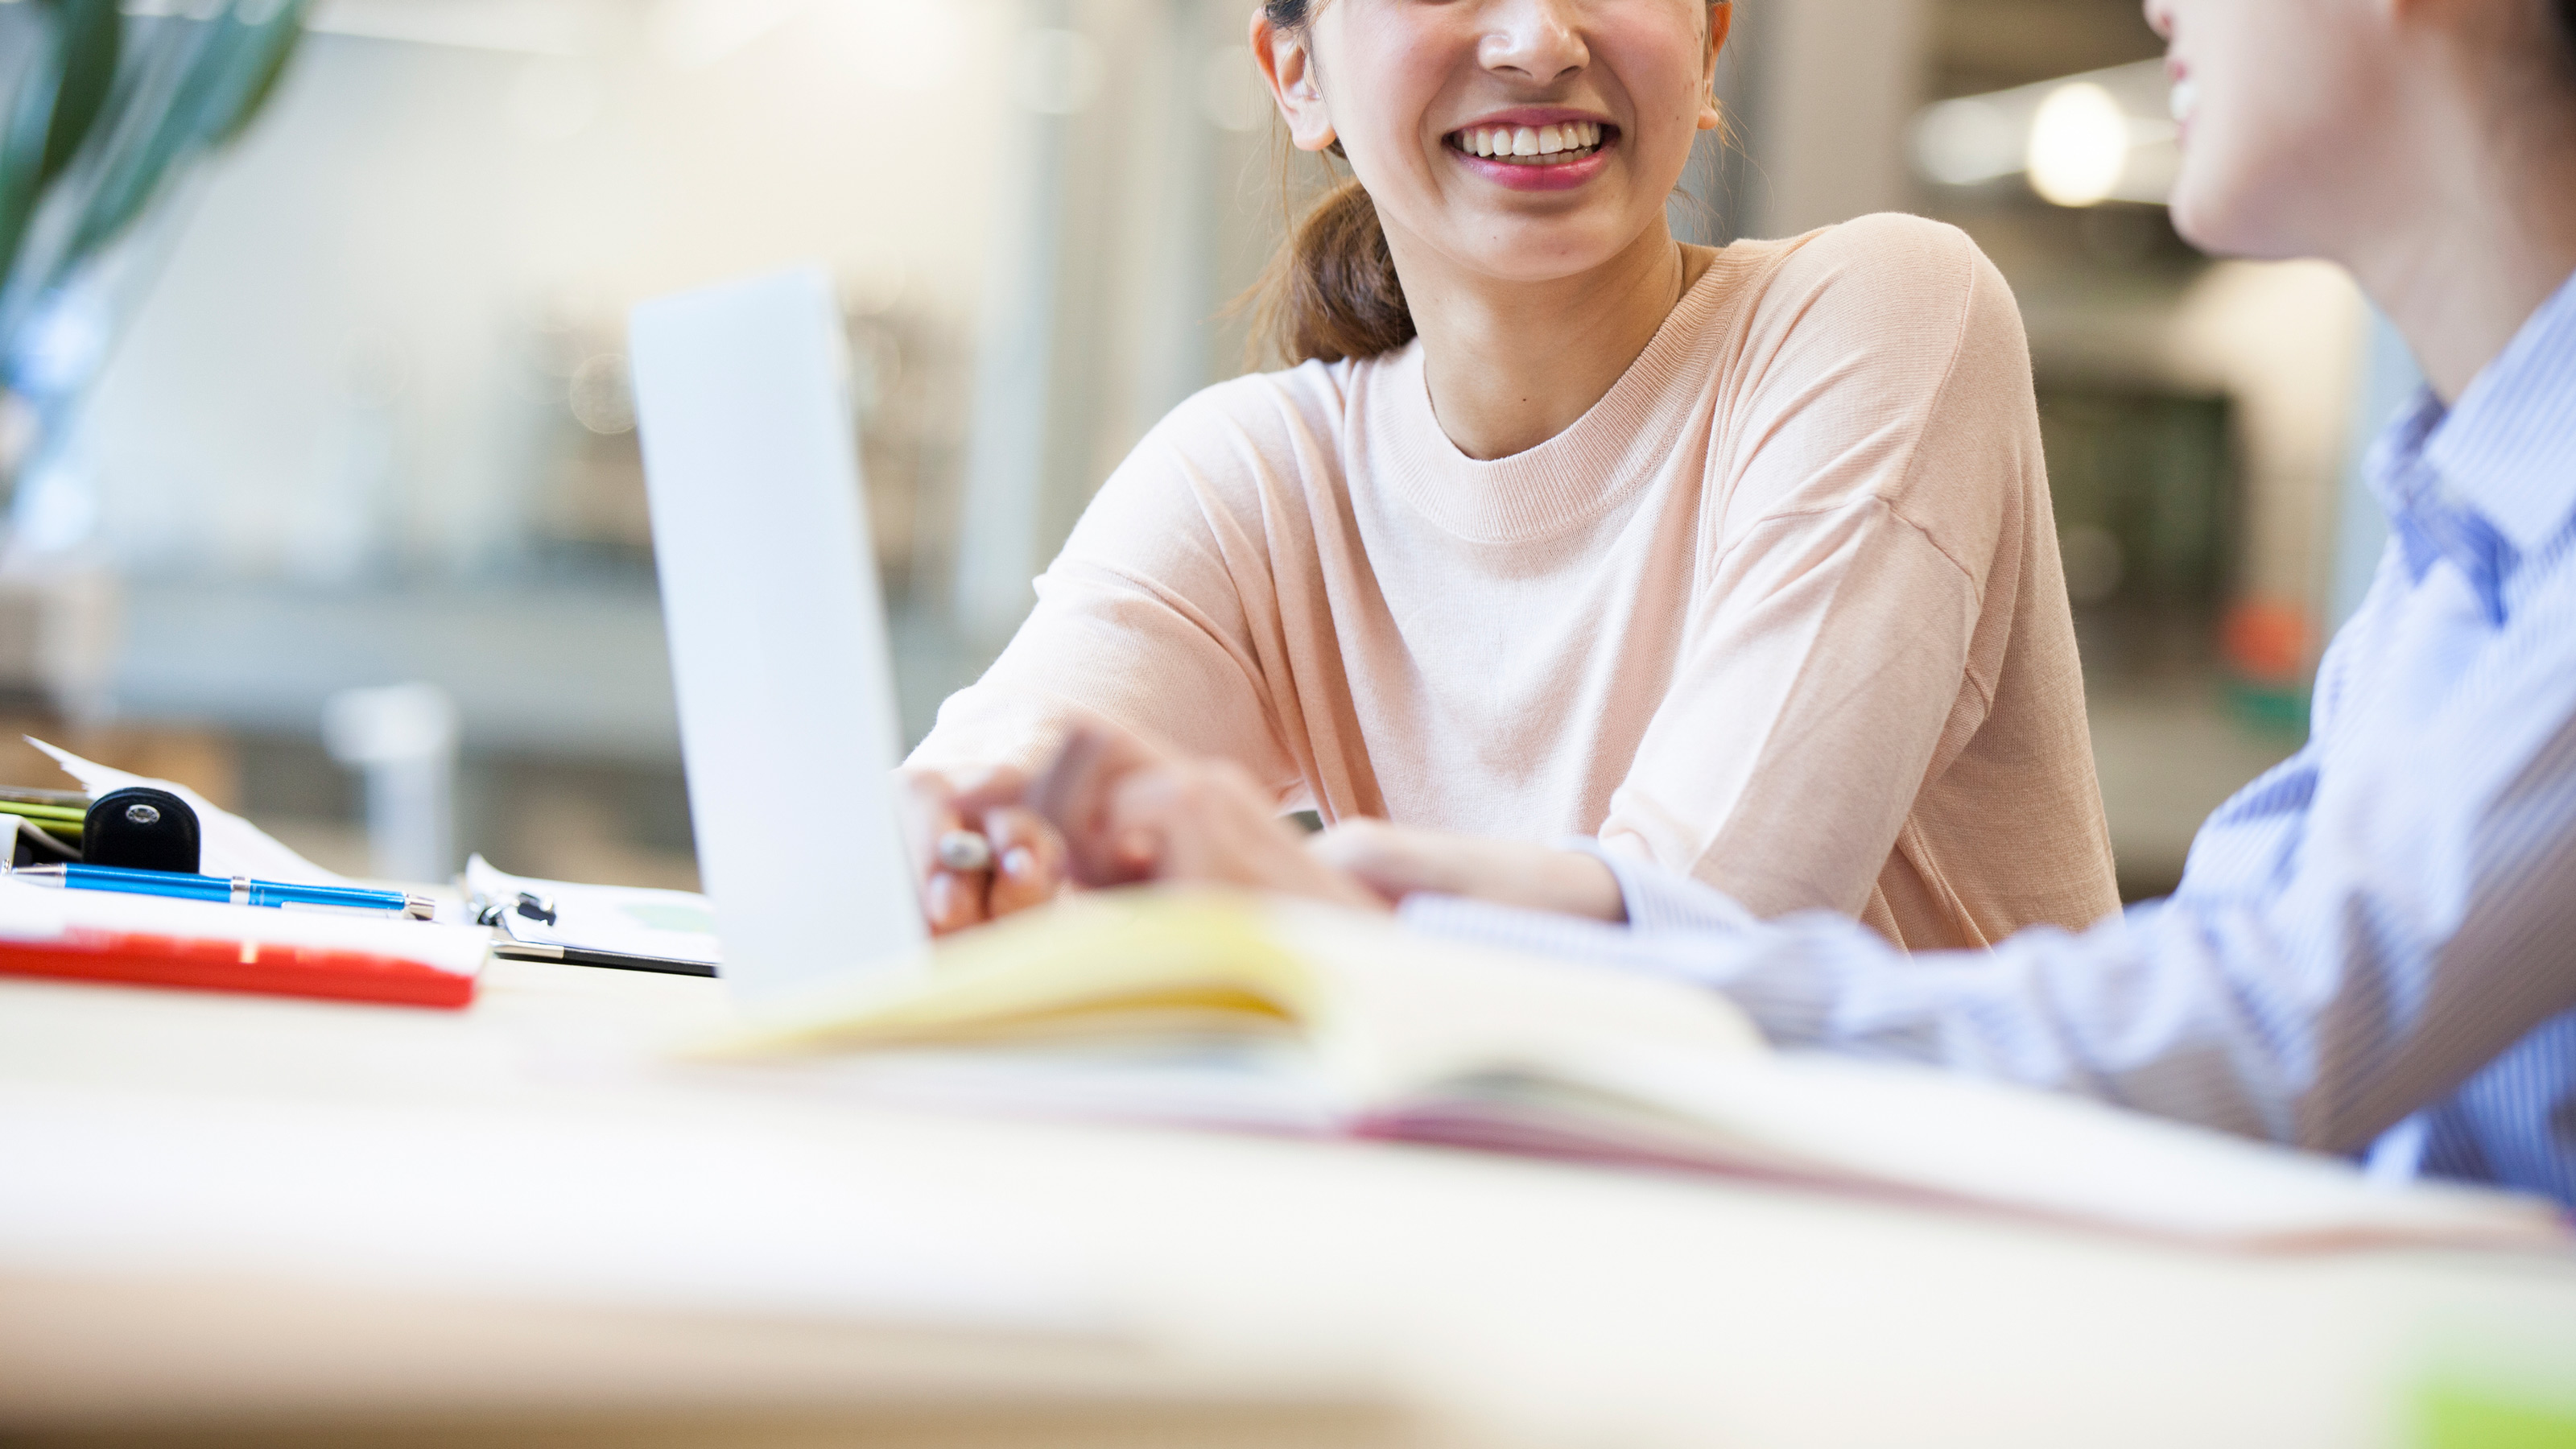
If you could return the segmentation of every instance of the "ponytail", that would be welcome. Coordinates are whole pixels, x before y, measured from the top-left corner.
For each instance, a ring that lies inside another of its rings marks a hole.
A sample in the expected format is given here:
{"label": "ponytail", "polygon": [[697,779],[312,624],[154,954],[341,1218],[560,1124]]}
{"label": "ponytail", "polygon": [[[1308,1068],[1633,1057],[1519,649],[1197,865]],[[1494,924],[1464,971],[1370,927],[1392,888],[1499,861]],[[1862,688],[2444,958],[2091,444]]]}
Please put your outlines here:
{"label": "ponytail", "polygon": [[[1331,189],[1299,221],[1270,264],[1256,291],[1251,344],[1256,351],[1265,344],[1291,367],[1312,359],[1328,362],[1375,356],[1405,346],[1417,334],[1373,199],[1355,178]],[[1282,31],[1304,31],[1327,0],[1261,0],[1268,22]]]}
{"label": "ponytail", "polygon": [[1312,207],[1274,257],[1260,287],[1254,327],[1255,342],[1264,342],[1291,366],[1310,360],[1330,362],[1375,356],[1405,346],[1417,333],[1373,200],[1355,178],[1334,188]]}

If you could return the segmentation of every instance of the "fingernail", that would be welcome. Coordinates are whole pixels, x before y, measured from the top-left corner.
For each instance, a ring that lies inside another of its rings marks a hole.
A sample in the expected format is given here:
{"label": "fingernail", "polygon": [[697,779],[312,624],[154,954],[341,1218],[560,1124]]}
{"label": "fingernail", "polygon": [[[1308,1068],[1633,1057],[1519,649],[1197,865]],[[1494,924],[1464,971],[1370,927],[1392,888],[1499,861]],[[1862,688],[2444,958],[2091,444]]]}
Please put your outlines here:
{"label": "fingernail", "polygon": [[1000,862],[1003,873],[1014,878],[1024,878],[1034,873],[1036,863],[1033,851],[1025,847],[1016,847],[1006,852]]}
{"label": "fingernail", "polygon": [[943,872],[931,876],[925,892],[925,912],[934,923],[946,920],[952,913],[955,901],[955,878]]}

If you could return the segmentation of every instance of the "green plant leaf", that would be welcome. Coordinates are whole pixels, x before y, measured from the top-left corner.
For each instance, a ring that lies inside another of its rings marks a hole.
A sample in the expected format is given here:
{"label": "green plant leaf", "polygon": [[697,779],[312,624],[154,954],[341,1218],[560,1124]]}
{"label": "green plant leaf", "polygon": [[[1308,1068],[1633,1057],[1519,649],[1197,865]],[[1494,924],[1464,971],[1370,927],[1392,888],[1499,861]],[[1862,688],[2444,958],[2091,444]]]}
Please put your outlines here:
{"label": "green plant leaf", "polygon": [[304,36],[304,21],[312,0],[290,0],[278,7],[278,14],[260,24],[264,34],[259,44],[265,54],[259,72],[232,114],[209,139],[216,146],[230,145],[269,104]]}
{"label": "green plant leaf", "polygon": [[5,135],[0,135],[0,281],[8,276],[47,185],[62,171],[87,135],[101,109],[114,78],[123,24],[116,0],[46,0],[42,7],[46,34],[41,55],[30,64],[8,106]]}
{"label": "green plant leaf", "polygon": [[59,175],[87,136],[114,83],[124,27],[117,0],[51,0],[61,32],[59,81],[39,175],[39,186]]}
{"label": "green plant leaf", "polygon": [[182,42],[185,53],[166,104],[144,137],[120,152],[102,176],[52,280],[58,281],[134,223],[159,194],[167,180],[203,151],[237,136],[272,94],[300,38],[308,0],[253,0],[205,22],[163,22],[196,27]]}
{"label": "green plant leaf", "polygon": [[221,14],[212,20],[159,19],[150,36],[160,64],[137,70],[110,103],[119,113],[117,127],[101,159],[67,246],[53,260],[45,287],[54,286],[137,219],[157,193],[173,162],[194,145],[201,115],[229,52],[231,35],[242,28]]}
{"label": "green plant leaf", "polygon": [[37,0],[47,23],[48,51],[8,103],[0,138],[0,349],[38,305],[144,216],[177,178],[209,152],[238,138],[274,96],[297,48],[311,0],[229,0],[203,19],[167,14],[127,21],[118,0]]}

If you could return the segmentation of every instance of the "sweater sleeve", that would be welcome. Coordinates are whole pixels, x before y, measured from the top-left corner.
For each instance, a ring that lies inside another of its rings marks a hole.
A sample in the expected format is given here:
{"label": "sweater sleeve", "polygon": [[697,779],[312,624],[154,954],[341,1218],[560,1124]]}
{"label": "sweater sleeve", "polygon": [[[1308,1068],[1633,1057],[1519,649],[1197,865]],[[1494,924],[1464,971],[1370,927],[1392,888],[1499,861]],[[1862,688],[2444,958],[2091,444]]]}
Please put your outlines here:
{"label": "sweater sleeve", "polygon": [[[1912,218],[1873,217],[1826,232],[1784,261],[1759,304],[1738,376],[1723,390],[1700,546],[1703,559],[1676,672],[1599,834],[1609,850],[1650,860],[1718,888],[1766,918],[1815,907],[1859,915],[1900,839],[1917,796],[1983,723],[1994,682],[1977,678],[1979,639],[1992,631],[1987,582],[1994,560],[2018,551],[2032,497],[2046,507],[2035,408],[2019,315],[2000,277],[1961,233]],[[1999,589],[1991,607],[2010,612],[2010,590]]]}
{"label": "sweater sleeve", "polygon": [[1035,583],[1037,606],[979,682],[951,696],[908,763],[919,766],[1038,765],[1049,755],[1071,710],[1088,709],[1180,751],[1236,760],[1289,799],[1304,779],[1278,729],[1266,662],[1278,656],[1274,610],[1257,603],[1272,596],[1270,546],[1262,501],[1284,448],[1265,435],[1295,411],[1285,398],[1256,395],[1264,379],[1247,379],[1202,393],[1177,409],[1141,441],[1090,502],[1060,555]]}

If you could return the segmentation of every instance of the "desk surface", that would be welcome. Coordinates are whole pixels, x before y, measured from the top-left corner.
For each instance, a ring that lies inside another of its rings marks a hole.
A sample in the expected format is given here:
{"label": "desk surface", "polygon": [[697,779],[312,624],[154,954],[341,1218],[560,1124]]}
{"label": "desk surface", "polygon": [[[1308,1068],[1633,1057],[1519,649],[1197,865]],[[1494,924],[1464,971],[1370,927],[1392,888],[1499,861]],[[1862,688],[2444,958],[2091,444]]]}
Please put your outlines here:
{"label": "desk surface", "polygon": [[2529,1399],[2576,1365],[2576,1261],[2419,1252],[2258,1260],[1728,1182],[1589,1170],[1437,1150],[921,1116],[660,1066],[653,1043],[723,1019],[721,989],[702,980],[503,961],[464,1014],[30,983],[0,983],[0,1428],[157,1442],[365,1422],[378,1443],[534,1422],[618,1425],[602,1443],[725,1442],[817,1443],[858,1424],[871,1444],[1140,1442],[1284,1445],[2135,1444],[2414,1444],[2425,1393]]}

